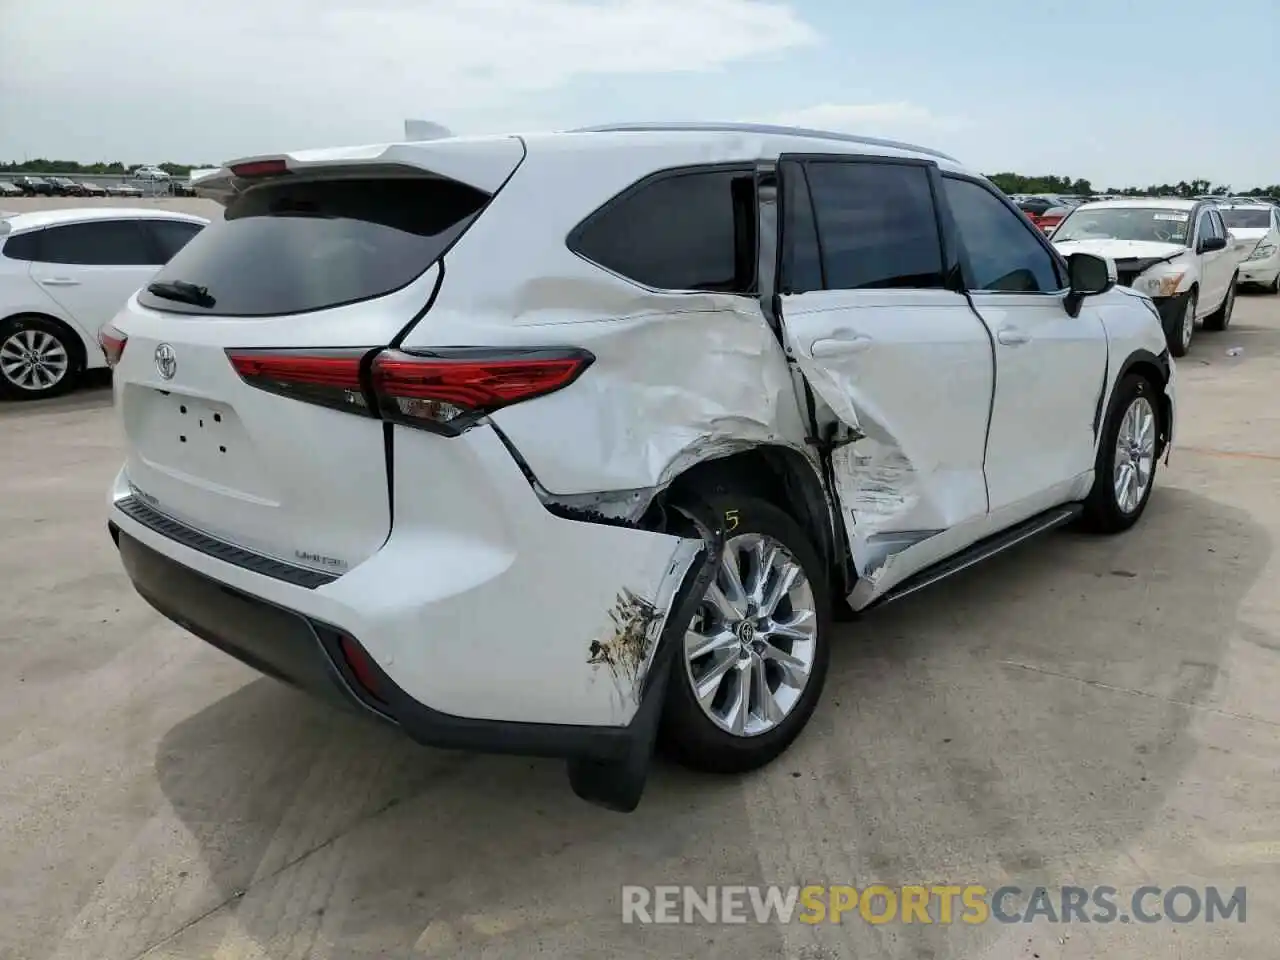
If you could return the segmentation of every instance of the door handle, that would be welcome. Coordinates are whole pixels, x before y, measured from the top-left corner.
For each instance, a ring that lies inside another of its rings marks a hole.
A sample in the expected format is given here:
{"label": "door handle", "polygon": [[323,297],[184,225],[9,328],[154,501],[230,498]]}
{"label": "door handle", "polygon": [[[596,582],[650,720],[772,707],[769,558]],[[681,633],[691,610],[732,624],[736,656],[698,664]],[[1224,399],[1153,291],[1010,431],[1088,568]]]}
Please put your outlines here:
{"label": "door handle", "polygon": [[79,285],[80,281],[70,278],[54,277],[52,278],[42,278],[38,281],[45,286],[68,286]]}
{"label": "door handle", "polygon": [[836,331],[833,336],[814,340],[811,345],[810,352],[814,358],[825,358],[850,355],[862,352],[871,346],[873,340],[868,336],[850,331]]}
{"label": "door handle", "polygon": [[1013,346],[1025,344],[1031,340],[1030,336],[1024,332],[1014,327],[1002,327],[997,334],[997,339],[1001,344]]}

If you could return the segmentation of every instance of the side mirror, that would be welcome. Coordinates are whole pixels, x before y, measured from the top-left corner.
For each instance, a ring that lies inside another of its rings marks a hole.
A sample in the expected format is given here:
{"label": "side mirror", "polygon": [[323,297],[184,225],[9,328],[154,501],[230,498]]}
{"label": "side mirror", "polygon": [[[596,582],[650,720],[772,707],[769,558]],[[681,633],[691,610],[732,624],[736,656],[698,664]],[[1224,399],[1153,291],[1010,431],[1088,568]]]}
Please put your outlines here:
{"label": "side mirror", "polygon": [[1227,240],[1223,237],[1207,237],[1201,240],[1197,248],[1197,253],[1205,253],[1223,250],[1227,247]]}
{"label": "side mirror", "polygon": [[1071,254],[1068,258],[1069,291],[1065,303],[1066,308],[1072,316],[1077,316],[1086,297],[1107,292],[1117,284],[1118,276],[1114,262],[1110,259],[1081,252]]}

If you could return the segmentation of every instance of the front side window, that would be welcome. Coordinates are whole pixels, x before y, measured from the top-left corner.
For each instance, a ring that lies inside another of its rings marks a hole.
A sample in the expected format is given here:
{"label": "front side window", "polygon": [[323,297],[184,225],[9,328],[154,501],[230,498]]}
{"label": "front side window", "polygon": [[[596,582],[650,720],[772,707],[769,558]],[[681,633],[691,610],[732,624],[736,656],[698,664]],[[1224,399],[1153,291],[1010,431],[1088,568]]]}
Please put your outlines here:
{"label": "front side window", "polygon": [[940,288],[944,286],[941,246],[927,167],[915,164],[820,160],[805,163],[815,213],[827,289]]}
{"label": "front side window", "polygon": [[975,290],[1026,293],[1047,293],[1059,290],[1063,285],[1053,256],[1033,234],[1033,229],[989,190],[975,182],[944,176],[944,192],[972,274],[969,281]]}
{"label": "front side window", "polygon": [[590,261],[642,285],[662,290],[749,293],[755,289],[757,216],[753,170],[746,168],[678,171],[656,176],[614,198],[585,220],[569,237],[569,248]]}
{"label": "front side window", "polygon": [[128,266],[149,264],[152,260],[145,235],[136,220],[106,220],[49,227],[42,231],[39,240],[40,258],[42,262],[102,266]]}

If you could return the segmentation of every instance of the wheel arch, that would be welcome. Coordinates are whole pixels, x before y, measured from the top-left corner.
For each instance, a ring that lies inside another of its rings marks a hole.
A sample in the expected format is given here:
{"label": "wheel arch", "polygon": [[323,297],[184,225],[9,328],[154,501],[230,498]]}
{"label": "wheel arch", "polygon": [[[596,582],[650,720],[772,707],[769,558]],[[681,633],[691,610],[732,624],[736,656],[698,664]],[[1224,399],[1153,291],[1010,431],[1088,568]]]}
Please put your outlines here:
{"label": "wheel arch", "polygon": [[1157,456],[1162,454],[1169,441],[1173,414],[1172,401],[1166,389],[1171,376],[1171,361],[1167,350],[1157,354],[1145,349],[1139,348],[1130,353],[1120,366],[1112,385],[1112,395],[1119,383],[1128,375],[1135,374],[1147,380],[1155,390],[1159,399],[1160,431]]}
{"label": "wheel arch", "polygon": [[783,445],[764,443],[729,454],[701,460],[683,470],[653,498],[641,521],[641,526],[659,522],[673,504],[679,504],[685,495],[696,495],[719,489],[729,489],[752,494],[768,501],[792,517],[806,532],[828,568],[837,571],[845,551],[839,541],[835,513],[817,465],[798,450]]}

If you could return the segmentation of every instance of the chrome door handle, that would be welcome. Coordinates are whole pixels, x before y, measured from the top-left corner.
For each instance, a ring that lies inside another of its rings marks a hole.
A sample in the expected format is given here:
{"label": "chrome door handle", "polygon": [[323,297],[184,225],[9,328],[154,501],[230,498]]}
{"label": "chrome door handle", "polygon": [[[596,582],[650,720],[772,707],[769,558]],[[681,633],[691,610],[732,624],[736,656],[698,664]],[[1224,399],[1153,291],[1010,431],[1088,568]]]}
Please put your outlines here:
{"label": "chrome door handle", "polygon": [[80,281],[69,278],[53,277],[55,278],[43,278],[38,281],[45,286],[68,286],[79,285]]}
{"label": "chrome door handle", "polygon": [[836,336],[814,340],[811,345],[811,355],[815,358],[825,358],[850,355],[862,352],[871,346],[873,340],[868,336],[851,332],[837,332]]}
{"label": "chrome door handle", "polygon": [[1011,327],[1002,327],[997,334],[997,339],[1001,344],[1013,346],[1025,344],[1031,340],[1030,336],[1017,328]]}

